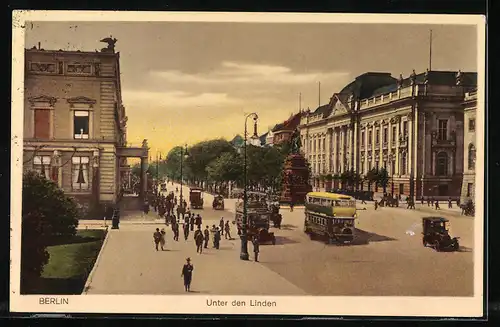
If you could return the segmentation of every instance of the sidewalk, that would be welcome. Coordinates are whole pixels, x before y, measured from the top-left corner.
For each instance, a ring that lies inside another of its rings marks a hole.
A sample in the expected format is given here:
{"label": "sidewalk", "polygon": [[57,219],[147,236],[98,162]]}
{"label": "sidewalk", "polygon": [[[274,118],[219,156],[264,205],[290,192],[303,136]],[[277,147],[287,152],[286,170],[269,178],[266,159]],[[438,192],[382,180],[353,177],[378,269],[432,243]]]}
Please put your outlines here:
{"label": "sidewalk", "polygon": [[[222,240],[220,250],[206,249],[203,254],[197,254],[192,232],[187,242],[182,239],[178,242],[172,241],[172,232],[168,228],[166,251],[155,251],[152,239],[154,227],[140,226],[128,226],[122,230],[110,230],[109,237],[98,261],[93,275],[89,277],[88,288],[83,294],[160,294],[164,295],[185,294],[183,287],[183,281],[180,274],[186,257],[191,257],[194,268],[192,288],[193,294],[242,295],[307,295],[304,291],[289,282],[279,275],[266,268],[260,263],[239,260],[241,240]],[[261,262],[265,263],[265,247],[261,246]]]}

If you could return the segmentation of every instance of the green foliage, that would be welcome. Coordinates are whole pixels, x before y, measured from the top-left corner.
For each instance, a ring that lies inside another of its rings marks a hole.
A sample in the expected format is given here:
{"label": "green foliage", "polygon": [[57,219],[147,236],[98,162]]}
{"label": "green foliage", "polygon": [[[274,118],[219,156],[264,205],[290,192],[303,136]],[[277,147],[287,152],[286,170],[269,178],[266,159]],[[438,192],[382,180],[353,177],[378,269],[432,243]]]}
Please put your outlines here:
{"label": "green foliage", "polygon": [[230,181],[240,181],[243,173],[243,167],[242,158],[238,154],[230,152],[226,152],[221,154],[218,158],[214,159],[207,167],[208,178],[213,181],[219,182]]}
{"label": "green foliage", "polygon": [[199,142],[188,149],[188,156],[185,160],[186,168],[186,177],[197,180],[206,180],[208,176],[207,168],[211,162],[226,152],[235,153],[235,150],[229,142],[223,139],[216,139],[207,141]]}
{"label": "green foliage", "polygon": [[389,180],[389,176],[388,171],[384,168],[383,168],[379,170],[377,176],[377,181],[379,184],[379,185],[383,187],[385,193]]}
{"label": "green foliage", "polygon": [[77,206],[73,199],[65,195],[63,191],[53,182],[35,172],[30,171],[24,174],[23,179],[22,206],[22,238],[21,261],[21,276],[23,281],[22,286],[23,290],[28,289],[34,286],[43,271],[43,267],[49,261],[49,255],[46,249],[49,244],[58,238],[69,237],[76,234],[76,228],[78,224],[78,211]]}

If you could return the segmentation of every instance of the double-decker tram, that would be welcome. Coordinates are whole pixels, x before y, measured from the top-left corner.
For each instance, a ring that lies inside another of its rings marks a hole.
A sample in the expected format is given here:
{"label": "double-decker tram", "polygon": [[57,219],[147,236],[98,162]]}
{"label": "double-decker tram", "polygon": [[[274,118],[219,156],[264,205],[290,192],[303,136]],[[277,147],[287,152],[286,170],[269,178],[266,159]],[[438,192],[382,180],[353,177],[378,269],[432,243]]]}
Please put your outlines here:
{"label": "double-decker tram", "polygon": [[347,244],[352,242],[355,236],[355,221],[357,217],[356,202],[353,197],[341,194],[322,192],[311,192],[306,195],[305,211],[304,232],[308,234],[312,239],[315,236],[323,237],[327,243],[336,243]]}

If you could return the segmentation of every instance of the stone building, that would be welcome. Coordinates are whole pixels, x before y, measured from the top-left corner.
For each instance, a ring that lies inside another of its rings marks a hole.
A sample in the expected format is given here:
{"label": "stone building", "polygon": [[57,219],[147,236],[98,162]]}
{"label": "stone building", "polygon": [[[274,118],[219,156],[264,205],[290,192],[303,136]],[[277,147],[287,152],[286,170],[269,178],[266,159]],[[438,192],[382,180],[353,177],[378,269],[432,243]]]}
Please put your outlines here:
{"label": "stone building", "polygon": [[301,120],[302,112],[298,112],[300,113],[292,114],[285,122],[275,125],[272,130],[273,142],[274,145],[278,145],[284,142],[290,141],[291,136],[295,131],[299,125]]}
{"label": "stone building", "polygon": [[[127,181],[130,168],[127,164],[127,157],[140,157],[143,164],[143,180],[145,180],[148,152],[146,141],[141,148],[126,148],[126,127],[127,119],[121,96],[120,69],[120,55],[114,51],[115,40],[109,38],[101,41],[109,43],[108,47],[96,52],[43,50],[39,47],[25,50],[25,92],[24,115],[24,170],[36,170],[54,181],[69,195],[73,197],[84,207],[97,207],[101,204],[115,205],[121,198],[122,184]],[[143,182],[143,191],[147,185]]]}
{"label": "stone building", "polygon": [[473,199],[475,194],[475,177],[476,155],[476,120],[477,98],[477,88],[469,92],[465,93],[464,104],[464,143],[463,141],[464,149],[464,172],[461,195],[461,201],[463,202],[469,199]]}
{"label": "stone building", "polygon": [[[303,146],[302,150],[311,167],[315,188],[322,187],[321,177],[329,174],[338,175],[351,169],[363,176],[373,168],[386,168],[390,177],[387,192],[413,196],[417,198],[431,196],[446,198],[450,196],[457,198],[460,194],[464,169],[464,152],[463,141],[464,111],[462,105],[465,93],[477,87],[477,74],[445,71],[427,71],[419,74],[413,72],[409,77],[396,79],[388,73],[378,73],[370,72],[360,75],[338,93],[333,94],[328,104],[318,107],[314,112],[308,111],[302,118],[299,127]],[[363,183],[359,186],[366,190],[367,184]]]}

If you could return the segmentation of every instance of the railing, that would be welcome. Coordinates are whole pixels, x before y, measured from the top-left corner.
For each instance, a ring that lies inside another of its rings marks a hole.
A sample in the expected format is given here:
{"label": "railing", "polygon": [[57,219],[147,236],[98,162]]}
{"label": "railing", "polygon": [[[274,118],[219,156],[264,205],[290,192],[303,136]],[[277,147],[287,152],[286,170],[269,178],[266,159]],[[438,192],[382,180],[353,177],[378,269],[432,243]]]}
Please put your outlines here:
{"label": "railing", "polygon": [[360,109],[364,109],[368,108],[393,101],[399,99],[409,97],[412,95],[412,87],[410,86],[401,89],[397,91],[393,92],[386,93],[375,97],[364,99],[360,102]]}

